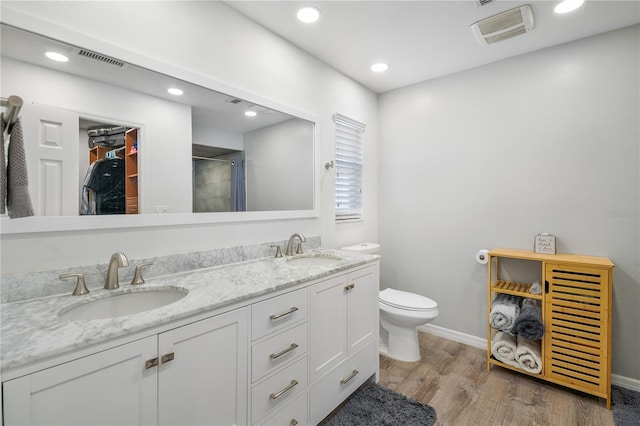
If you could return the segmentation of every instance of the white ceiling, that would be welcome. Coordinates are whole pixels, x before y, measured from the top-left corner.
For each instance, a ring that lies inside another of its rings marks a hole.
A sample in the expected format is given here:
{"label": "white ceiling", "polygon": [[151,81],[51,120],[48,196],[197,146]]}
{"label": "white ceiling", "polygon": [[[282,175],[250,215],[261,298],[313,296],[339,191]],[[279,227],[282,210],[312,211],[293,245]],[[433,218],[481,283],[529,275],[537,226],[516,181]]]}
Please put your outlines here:
{"label": "white ceiling", "polygon": [[[224,94],[127,63],[122,68],[77,55],[81,46],[74,46],[36,34],[2,24],[0,28],[0,46],[1,58],[9,58],[46,68],[98,81],[170,101],[190,105],[192,109],[192,118],[195,123],[207,123],[206,127],[235,132],[244,133],[289,119],[290,115],[260,106],[247,101],[236,103],[229,103],[231,99],[240,100],[236,97]],[[43,53],[50,50],[65,54],[69,57],[69,62],[61,63],[48,60]],[[168,87],[180,87],[184,92],[184,96],[176,97],[167,93]],[[243,113],[249,108],[259,113],[256,117],[248,118]],[[98,124],[85,119],[82,125],[91,126]]]}
{"label": "white ceiling", "polygon": [[[607,0],[587,0],[579,10],[563,15],[556,15],[553,10],[558,1],[506,1],[496,0],[479,8],[475,0],[423,1],[275,1],[228,1],[228,5],[375,92],[380,93],[536,50],[639,23],[640,19],[640,2],[636,0],[621,1]],[[470,25],[482,19],[524,4],[532,5],[535,26],[532,32],[490,45],[481,45],[474,37]],[[321,20],[312,24],[303,24],[296,19],[297,8],[304,5],[314,5],[322,11]],[[391,68],[380,75],[370,71],[369,66],[376,62],[387,62]]]}

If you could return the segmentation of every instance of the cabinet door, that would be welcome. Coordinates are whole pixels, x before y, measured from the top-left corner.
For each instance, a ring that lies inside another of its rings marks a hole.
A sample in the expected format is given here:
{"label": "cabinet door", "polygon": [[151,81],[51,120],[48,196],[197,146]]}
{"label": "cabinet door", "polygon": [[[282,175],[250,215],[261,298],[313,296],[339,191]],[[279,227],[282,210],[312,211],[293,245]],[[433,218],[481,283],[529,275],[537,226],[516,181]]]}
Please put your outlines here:
{"label": "cabinet door", "polygon": [[378,271],[377,267],[368,267],[348,274],[348,346],[349,354],[353,353],[375,339],[378,332],[378,316],[379,310],[377,301],[379,285]]}
{"label": "cabinet door", "polygon": [[549,285],[549,291],[546,295],[545,314],[546,321],[545,334],[545,376],[555,381],[608,399],[610,376],[610,342],[611,300],[610,271],[596,268],[582,267],[575,267],[559,264],[546,264],[545,278]]}
{"label": "cabinet door", "polygon": [[145,361],[154,358],[157,352],[157,338],[153,336],[111,349],[4,383],[4,425],[13,425],[151,425],[157,423],[157,401],[156,397],[157,373],[155,368],[144,369]]}
{"label": "cabinet door", "polygon": [[345,274],[313,285],[310,289],[309,332],[310,340],[309,352],[310,368],[310,381],[312,382],[330,370],[347,356],[347,288],[347,278]]}
{"label": "cabinet door", "polygon": [[159,334],[159,352],[160,362],[158,374],[159,423],[165,425],[239,425],[247,423],[248,317],[247,307]]}

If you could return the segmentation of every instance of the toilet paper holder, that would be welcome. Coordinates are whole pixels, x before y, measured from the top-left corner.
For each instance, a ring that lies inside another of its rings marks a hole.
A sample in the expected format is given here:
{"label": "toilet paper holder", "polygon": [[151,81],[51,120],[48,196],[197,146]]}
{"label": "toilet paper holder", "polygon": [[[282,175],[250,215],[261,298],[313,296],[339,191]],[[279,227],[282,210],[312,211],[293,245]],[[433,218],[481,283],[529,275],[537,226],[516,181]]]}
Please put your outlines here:
{"label": "toilet paper holder", "polygon": [[480,264],[487,264],[489,260],[489,251],[485,249],[481,249],[476,253],[475,258],[476,262]]}

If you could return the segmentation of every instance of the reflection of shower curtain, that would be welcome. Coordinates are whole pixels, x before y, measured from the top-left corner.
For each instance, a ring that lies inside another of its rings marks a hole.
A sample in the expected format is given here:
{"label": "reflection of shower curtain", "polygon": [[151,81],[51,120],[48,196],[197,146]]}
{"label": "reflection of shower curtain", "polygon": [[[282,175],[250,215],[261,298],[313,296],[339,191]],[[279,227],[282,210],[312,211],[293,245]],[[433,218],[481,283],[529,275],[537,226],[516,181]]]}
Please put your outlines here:
{"label": "reflection of shower curtain", "polygon": [[235,162],[235,166],[232,166],[231,210],[232,211],[246,211],[246,195],[245,190],[244,167],[244,160],[236,159]]}

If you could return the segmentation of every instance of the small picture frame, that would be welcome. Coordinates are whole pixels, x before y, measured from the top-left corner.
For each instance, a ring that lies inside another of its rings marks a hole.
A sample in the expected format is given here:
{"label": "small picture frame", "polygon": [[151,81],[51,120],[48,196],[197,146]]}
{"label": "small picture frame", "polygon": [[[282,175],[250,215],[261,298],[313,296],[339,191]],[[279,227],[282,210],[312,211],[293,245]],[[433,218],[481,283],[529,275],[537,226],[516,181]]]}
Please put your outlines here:
{"label": "small picture frame", "polygon": [[556,254],[556,236],[546,233],[545,233],[535,235],[534,250],[535,253],[544,254]]}

